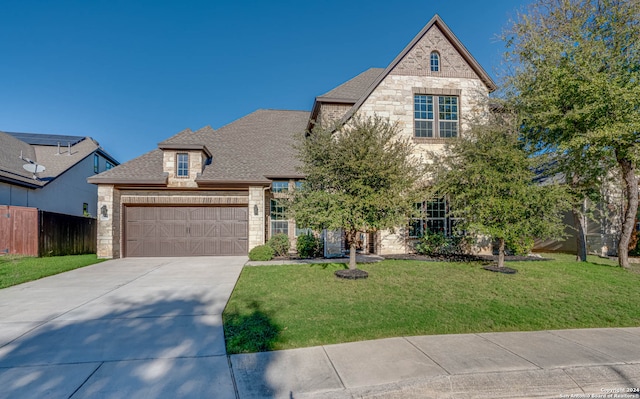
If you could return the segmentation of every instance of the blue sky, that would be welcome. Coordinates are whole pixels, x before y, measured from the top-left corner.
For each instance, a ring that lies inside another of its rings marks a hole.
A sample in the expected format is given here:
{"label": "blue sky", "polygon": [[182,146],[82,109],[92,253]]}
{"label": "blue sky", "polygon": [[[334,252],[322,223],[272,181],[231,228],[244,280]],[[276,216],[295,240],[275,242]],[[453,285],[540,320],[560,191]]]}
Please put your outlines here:
{"label": "blue sky", "polygon": [[196,129],[208,125],[216,129],[260,108],[300,110],[310,110],[315,98],[370,67],[385,67],[437,12],[472,54],[494,79],[498,77],[503,47],[497,36],[526,0],[455,1],[425,0],[228,1],[100,0],[64,1],[1,0],[0,6],[0,129],[5,131],[92,136],[119,161],[124,162],[156,148],[157,143],[186,128]]}

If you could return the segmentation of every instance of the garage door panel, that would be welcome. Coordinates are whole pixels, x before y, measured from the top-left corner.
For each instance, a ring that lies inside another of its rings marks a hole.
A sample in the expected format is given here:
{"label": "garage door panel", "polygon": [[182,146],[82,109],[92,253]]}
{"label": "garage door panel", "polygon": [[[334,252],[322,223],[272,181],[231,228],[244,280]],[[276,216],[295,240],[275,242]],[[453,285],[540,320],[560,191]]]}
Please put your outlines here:
{"label": "garage door panel", "polygon": [[142,232],[141,238],[151,238],[156,237],[156,231],[157,225],[154,223],[150,223],[147,221],[143,222],[141,222],[142,228],[141,230]]}
{"label": "garage door panel", "polygon": [[248,209],[244,208],[233,208],[234,210],[234,214],[235,220],[240,221],[247,221],[248,219]]}
{"label": "garage door panel", "polygon": [[224,207],[183,207],[173,206],[151,207],[134,207],[126,207],[125,218],[125,256],[189,256],[212,255],[246,255],[248,248],[248,208]]}

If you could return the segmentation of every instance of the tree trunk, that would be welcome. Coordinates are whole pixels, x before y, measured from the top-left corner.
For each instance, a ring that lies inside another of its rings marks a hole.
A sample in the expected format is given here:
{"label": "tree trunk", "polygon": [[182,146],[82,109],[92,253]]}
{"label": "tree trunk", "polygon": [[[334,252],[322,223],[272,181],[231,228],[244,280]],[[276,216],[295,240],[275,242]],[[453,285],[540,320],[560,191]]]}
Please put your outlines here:
{"label": "tree trunk", "polygon": [[624,157],[616,149],[616,155],[617,161],[621,169],[626,196],[622,225],[622,229],[618,245],[618,251],[619,267],[629,268],[628,248],[632,233],[635,227],[638,204],[638,183],[635,171],[635,166],[632,161]]}
{"label": "tree trunk", "polygon": [[574,206],[572,210],[576,232],[577,251],[576,256],[576,261],[586,262],[587,258],[586,233],[586,226],[584,214],[582,210]]}
{"label": "tree trunk", "polygon": [[504,267],[505,251],[505,239],[503,238],[499,238],[499,246],[498,263],[498,267],[500,267],[500,268]]}
{"label": "tree trunk", "polygon": [[351,241],[350,246],[349,266],[350,267],[348,268],[352,270],[357,268],[356,257],[356,243]]}
{"label": "tree trunk", "polygon": [[[585,216],[586,208],[586,198],[584,198],[581,205],[574,204],[572,207],[572,211],[574,218],[574,226],[576,230],[576,242],[577,244],[576,261],[586,262],[587,258],[586,231],[586,220]],[[571,188],[579,192],[578,188],[580,184],[580,179],[578,173],[573,173],[571,177]]]}

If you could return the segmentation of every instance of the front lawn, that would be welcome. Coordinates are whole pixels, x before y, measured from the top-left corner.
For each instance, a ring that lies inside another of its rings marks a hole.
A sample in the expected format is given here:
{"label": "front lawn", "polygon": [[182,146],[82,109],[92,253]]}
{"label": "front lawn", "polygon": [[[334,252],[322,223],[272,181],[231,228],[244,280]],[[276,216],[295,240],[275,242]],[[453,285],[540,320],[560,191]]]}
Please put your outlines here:
{"label": "front lawn", "polygon": [[104,261],[104,259],[98,259],[94,253],[87,255],[81,255],[46,257],[40,258],[9,255],[0,256],[0,288],[4,288],[10,286],[15,285],[71,270]]}
{"label": "front lawn", "polygon": [[228,353],[237,353],[285,349],[398,336],[599,327],[640,326],[640,273],[615,267],[615,262],[594,257],[586,264],[577,263],[572,255],[553,254],[555,260],[534,262],[509,262],[507,266],[517,269],[519,273],[512,275],[488,272],[478,263],[457,263],[392,260],[360,266],[371,274],[367,280],[347,281],[335,278],[333,271],[346,267],[342,264],[325,264],[245,267],[223,314],[224,328]]}

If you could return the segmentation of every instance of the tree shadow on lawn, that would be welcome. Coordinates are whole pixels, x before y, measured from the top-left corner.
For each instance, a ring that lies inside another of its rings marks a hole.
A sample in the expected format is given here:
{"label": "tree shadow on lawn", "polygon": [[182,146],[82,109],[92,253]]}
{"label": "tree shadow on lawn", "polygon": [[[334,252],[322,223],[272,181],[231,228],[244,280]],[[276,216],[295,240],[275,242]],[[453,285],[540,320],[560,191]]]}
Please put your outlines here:
{"label": "tree shadow on lawn", "polygon": [[337,270],[348,269],[348,264],[346,263],[342,263],[333,262],[329,263],[313,263],[308,266],[311,268],[319,268],[323,270],[327,270],[328,269],[333,270]]}
{"label": "tree shadow on lawn", "polygon": [[261,310],[260,303],[253,301],[248,305],[252,312],[247,315],[240,314],[237,310],[224,312],[224,332],[228,354],[248,353],[272,351],[280,333],[280,328],[272,323],[270,316]]}

